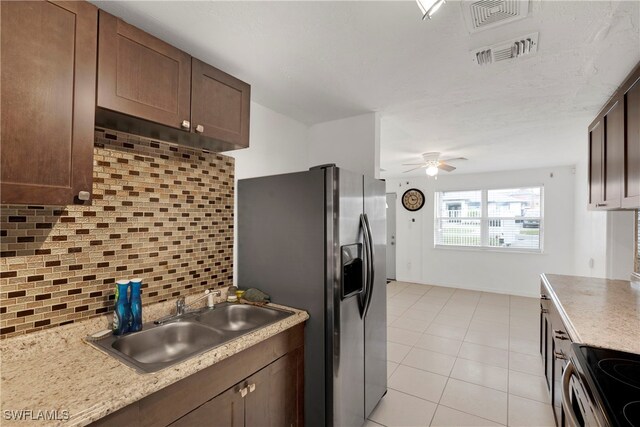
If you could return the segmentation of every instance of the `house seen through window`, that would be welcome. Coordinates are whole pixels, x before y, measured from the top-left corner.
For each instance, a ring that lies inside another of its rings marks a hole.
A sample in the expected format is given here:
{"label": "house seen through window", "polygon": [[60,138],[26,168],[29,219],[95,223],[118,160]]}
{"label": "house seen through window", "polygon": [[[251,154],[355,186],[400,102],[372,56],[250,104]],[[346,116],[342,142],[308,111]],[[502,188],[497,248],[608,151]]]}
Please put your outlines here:
{"label": "house seen through window", "polygon": [[434,241],[436,246],[456,246],[541,251],[543,240],[543,186],[501,189],[485,189],[461,191],[448,191],[436,192],[435,197],[436,208]]}

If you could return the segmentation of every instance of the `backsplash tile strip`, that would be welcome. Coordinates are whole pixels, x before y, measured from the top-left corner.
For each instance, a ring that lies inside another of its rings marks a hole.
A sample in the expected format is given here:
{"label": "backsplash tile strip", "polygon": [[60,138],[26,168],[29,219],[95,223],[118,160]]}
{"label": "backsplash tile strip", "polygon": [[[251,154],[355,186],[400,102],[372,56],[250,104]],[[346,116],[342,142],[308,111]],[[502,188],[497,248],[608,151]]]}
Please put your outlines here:
{"label": "backsplash tile strip", "polygon": [[113,309],[115,279],[143,277],[143,305],[201,292],[205,289],[230,286],[233,281],[233,239],[234,159],[219,154],[182,147],[108,130],[95,129],[93,202],[91,206],[74,205],[55,207],[1,205],[0,214],[0,338],[23,334],[103,314]]}

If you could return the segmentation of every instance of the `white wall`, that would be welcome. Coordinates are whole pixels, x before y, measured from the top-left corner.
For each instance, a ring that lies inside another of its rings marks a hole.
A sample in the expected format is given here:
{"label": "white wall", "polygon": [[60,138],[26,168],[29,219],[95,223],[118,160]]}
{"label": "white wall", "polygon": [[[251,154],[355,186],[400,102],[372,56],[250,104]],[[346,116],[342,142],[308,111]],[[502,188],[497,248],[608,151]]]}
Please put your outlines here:
{"label": "white wall", "polygon": [[377,113],[370,113],[361,115],[312,125],[309,130],[308,159],[308,165],[313,166],[322,164],[333,163],[340,167],[370,176],[379,177],[379,169],[380,121]]}
{"label": "white wall", "polygon": [[235,158],[235,171],[236,179],[240,179],[305,170],[307,166],[307,156],[308,126],[254,102],[252,102],[250,120],[250,147],[246,149],[227,152],[225,154]]}
{"label": "white wall", "polygon": [[574,232],[575,240],[574,245],[575,249],[574,258],[575,274],[580,276],[597,277],[606,277],[607,271],[606,259],[607,253],[607,216],[605,211],[588,211],[588,172],[586,148],[584,158],[576,167],[575,182],[575,228]]}
{"label": "white wall", "polygon": [[[224,154],[235,158],[235,180],[247,178],[307,170],[308,134],[308,126],[256,103],[252,101],[250,120],[250,147],[246,149],[227,152]],[[237,278],[237,247],[234,247],[234,282]],[[234,241],[237,242],[237,221],[234,225]],[[237,212],[235,212],[234,221],[238,218]],[[237,210],[237,198],[234,205]]]}
{"label": "white wall", "polygon": [[[574,274],[574,167],[562,167],[479,174],[440,176],[437,181],[432,178],[394,179],[387,180],[387,192],[397,192],[397,280],[529,296],[537,296],[539,292],[539,273]],[[544,252],[540,254],[462,249],[435,249],[433,241],[434,219],[434,191],[528,186],[544,184]],[[422,210],[412,214],[401,206],[402,193],[413,186],[424,191],[427,203]]]}
{"label": "white wall", "polygon": [[631,274],[634,270],[635,244],[635,238],[634,234],[635,226],[635,211],[612,211],[607,213],[607,268],[606,277],[612,279],[629,280]]}
{"label": "white wall", "polygon": [[633,269],[634,243],[634,211],[591,211],[587,210],[588,202],[588,155],[586,143],[581,145],[581,160],[576,167],[575,184],[576,193],[574,210],[575,214],[575,249],[574,256],[575,274],[582,276],[628,280]]}

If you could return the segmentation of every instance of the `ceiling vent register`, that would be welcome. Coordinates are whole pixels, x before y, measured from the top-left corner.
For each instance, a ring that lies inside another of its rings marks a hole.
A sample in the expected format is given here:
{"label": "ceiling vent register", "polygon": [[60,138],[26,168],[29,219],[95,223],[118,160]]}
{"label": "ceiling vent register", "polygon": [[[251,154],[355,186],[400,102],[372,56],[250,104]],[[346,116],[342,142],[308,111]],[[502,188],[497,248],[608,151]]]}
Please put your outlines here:
{"label": "ceiling vent register", "polygon": [[485,65],[493,63],[516,59],[522,56],[536,54],[538,47],[538,37],[539,33],[532,33],[518,38],[503,42],[490,46],[477,49],[472,52],[473,60],[479,65]]}
{"label": "ceiling vent register", "polygon": [[529,7],[529,0],[482,0],[478,1],[463,1],[462,6],[468,28],[471,33],[483,30],[524,18],[528,15]]}

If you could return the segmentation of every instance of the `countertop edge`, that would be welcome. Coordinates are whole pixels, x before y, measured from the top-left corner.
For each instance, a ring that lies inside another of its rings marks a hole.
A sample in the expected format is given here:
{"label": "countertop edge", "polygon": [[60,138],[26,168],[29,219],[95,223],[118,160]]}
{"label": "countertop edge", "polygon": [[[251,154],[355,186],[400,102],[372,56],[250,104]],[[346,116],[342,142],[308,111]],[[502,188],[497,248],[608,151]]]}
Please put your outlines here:
{"label": "countertop edge", "polygon": [[556,306],[563,322],[572,341],[582,343],[583,341],[580,336],[577,330],[571,321],[564,308],[559,298],[555,292],[550,282],[545,273],[542,273],[540,276],[548,292],[551,299]]}

